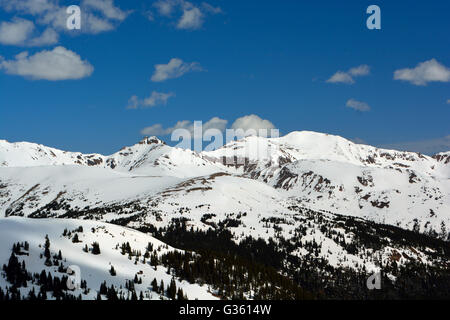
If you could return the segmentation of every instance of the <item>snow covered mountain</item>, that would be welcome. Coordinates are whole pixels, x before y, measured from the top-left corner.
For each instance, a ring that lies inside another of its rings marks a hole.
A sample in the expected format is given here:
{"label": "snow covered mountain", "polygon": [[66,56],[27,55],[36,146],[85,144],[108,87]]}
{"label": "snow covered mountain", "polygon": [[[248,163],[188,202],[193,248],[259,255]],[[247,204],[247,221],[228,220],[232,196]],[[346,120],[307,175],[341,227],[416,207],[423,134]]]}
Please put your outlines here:
{"label": "snow covered mountain", "polygon": [[[30,143],[10,143],[0,140],[0,215],[7,216],[15,215],[47,217],[60,216],[72,211],[92,210],[100,208],[111,212],[102,218],[106,221],[117,218],[113,210],[104,209],[131,203],[139,206],[146,215],[151,211],[167,212],[188,210],[202,212],[207,205],[212,213],[221,216],[231,211],[240,212],[257,209],[262,215],[270,215],[280,211],[293,201],[307,208],[358,217],[428,233],[440,232],[442,228],[450,231],[450,176],[449,153],[442,153],[432,157],[415,153],[381,149],[355,143],[337,136],[305,131],[292,133],[280,138],[249,137],[230,143],[215,151],[198,153],[169,146],[155,137],[147,138],[110,156],[66,152]],[[126,214],[134,213],[131,208]]]}
{"label": "snow covered mountain", "polygon": [[156,137],[146,137],[134,146],[122,148],[120,151],[109,156],[105,156],[98,154],[84,154],[80,153],[63,151],[41,145],[24,142],[18,143],[9,143],[4,140],[0,140],[0,167],[28,167],[45,166],[76,165],[92,167],[107,168],[124,172],[132,172],[136,174],[153,175],[176,176],[184,177],[195,175],[203,175],[220,170],[220,167],[204,159],[193,151],[170,147]]}
{"label": "snow covered mountain", "polygon": [[[46,266],[40,255],[44,235],[48,234],[54,248],[62,251],[68,262],[81,266],[91,274],[102,272],[96,279],[111,279],[103,274],[113,263],[118,275],[111,283],[119,294],[130,295],[130,290],[122,292],[120,287],[138,271],[149,280],[152,276],[167,282],[167,258],[163,254],[174,251],[170,246],[158,253],[164,272],[156,273],[143,262],[137,266],[121,260],[115,246],[125,234],[127,242],[135,241],[140,251],[149,242],[156,243],[152,235],[170,244],[196,250],[223,248],[224,252],[235,250],[277,270],[316,294],[317,288],[307,278],[312,274],[333,289],[336,284],[336,274],[344,282],[381,270],[385,271],[386,281],[395,281],[409,275],[410,271],[398,271],[414,263],[423,268],[448,268],[450,219],[450,153],[441,153],[432,157],[415,153],[381,149],[353,143],[341,137],[312,132],[294,132],[280,138],[248,137],[238,141],[233,141],[214,151],[198,153],[168,146],[156,137],[147,138],[110,156],[66,152],[36,144],[0,142],[0,240],[3,244],[0,263],[7,262],[13,242],[28,241],[30,254],[21,258],[33,273],[44,269],[58,274],[57,266]],[[178,273],[176,287],[185,289],[189,298],[232,297],[237,288],[223,288],[215,284],[207,289],[192,279],[187,284]],[[69,238],[62,236],[62,229],[73,230],[79,225],[83,227],[83,245],[97,241],[105,251],[101,256],[92,255],[92,262],[83,262],[86,252]],[[80,291],[82,298],[95,298],[101,282],[86,279],[88,288]],[[144,285],[134,290],[148,299],[165,297],[156,290],[147,290]],[[268,297],[264,287],[250,293],[245,286],[238,290],[245,297]],[[278,298],[293,290],[281,287]],[[30,280],[30,288],[39,283],[36,279]],[[328,296],[339,296],[331,288]],[[39,218],[44,220],[29,220],[18,217]],[[131,268],[119,276],[121,266],[125,269]],[[85,230],[103,230],[102,236],[97,232]],[[145,235],[127,228],[143,231]],[[359,292],[350,297],[367,294]]]}
{"label": "snow covered mountain", "polygon": [[442,223],[449,226],[450,202],[450,167],[445,154],[437,155],[433,158],[416,153],[387,150],[353,143],[341,137],[311,132],[294,132],[280,138],[270,139],[251,137],[231,143],[218,150],[206,153],[208,159],[233,166],[233,160],[239,164],[235,166],[243,175],[266,183],[292,199],[296,199],[306,207],[365,218],[381,223],[396,225],[411,229],[415,226],[424,231],[439,228]]}

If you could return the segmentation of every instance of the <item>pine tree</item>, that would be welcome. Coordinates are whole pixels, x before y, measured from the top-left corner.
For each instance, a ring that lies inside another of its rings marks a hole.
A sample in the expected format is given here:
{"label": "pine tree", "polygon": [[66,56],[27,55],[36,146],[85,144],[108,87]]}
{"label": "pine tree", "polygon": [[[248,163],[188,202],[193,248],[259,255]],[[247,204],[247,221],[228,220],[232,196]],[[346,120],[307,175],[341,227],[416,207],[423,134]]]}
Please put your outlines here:
{"label": "pine tree", "polygon": [[156,278],[155,277],[151,283],[152,287],[152,289],[154,292],[158,292],[158,286]]}
{"label": "pine tree", "polygon": [[116,276],[116,272],[114,268],[115,267],[111,265],[110,271],[110,275],[112,276]]}
{"label": "pine tree", "polygon": [[177,292],[177,300],[185,300],[185,297],[182,289],[180,287]]}
{"label": "pine tree", "polygon": [[164,291],[165,291],[164,287],[164,283],[163,280],[161,280],[160,285],[158,292],[159,294],[164,295]]}
{"label": "pine tree", "polygon": [[99,294],[103,295],[107,295],[108,291],[107,284],[106,286],[106,281],[104,281],[101,285],[100,287]]}
{"label": "pine tree", "polygon": [[44,257],[48,260],[49,260],[51,256],[50,249],[50,242],[47,234],[45,237],[44,253]]}
{"label": "pine tree", "polygon": [[92,254],[97,255],[99,255],[101,253],[100,248],[100,246],[98,242],[94,242],[92,245]]}
{"label": "pine tree", "polygon": [[118,295],[117,297],[117,293],[114,287],[115,286],[111,286],[108,290],[107,295],[107,300],[110,300],[115,301],[119,300]]}
{"label": "pine tree", "polygon": [[77,233],[75,233],[75,235],[73,237],[72,242],[75,243],[79,243],[80,241]]}
{"label": "pine tree", "polygon": [[27,282],[30,278],[27,271],[25,267],[25,263],[20,263],[14,252],[12,252],[9,260],[8,265],[3,265],[3,270],[6,275],[6,280],[13,285],[13,288],[23,287],[27,287]]}
{"label": "pine tree", "polygon": [[448,236],[447,232],[446,228],[447,229],[444,221],[442,221],[441,224],[441,229],[439,237],[443,240],[446,241]]}
{"label": "pine tree", "polygon": [[174,278],[172,278],[171,281],[170,285],[169,285],[167,290],[167,294],[170,299],[175,300],[175,299],[177,292],[176,283]]}

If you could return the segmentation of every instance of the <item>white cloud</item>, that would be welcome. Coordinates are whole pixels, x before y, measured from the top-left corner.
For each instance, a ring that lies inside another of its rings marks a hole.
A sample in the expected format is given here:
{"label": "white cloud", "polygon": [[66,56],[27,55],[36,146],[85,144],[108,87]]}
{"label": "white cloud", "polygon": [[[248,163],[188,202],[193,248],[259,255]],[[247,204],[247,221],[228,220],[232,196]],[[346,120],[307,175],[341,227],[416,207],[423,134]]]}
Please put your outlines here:
{"label": "white cloud", "polygon": [[168,134],[166,128],[165,130],[161,124],[155,124],[153,125],[142,129],[140,133],[143,135],[150,136],[163,136]]}
{"label": "white cloud", "polygon": [[352,68],[347,72],[353,76],[364,76],[370,74],[370,67],[367,65],[360,65],[360,66]]}
{"label": "white cloud", "polygon": [[394,73],[394,79],[397,80],[407,81],[415,85],[427,85],[428,82],[450,82],[450,69],[441,64],[434,59],[432,59],[427,61],[419,63],[415,68],[410,69],[408,68],[397,70]]}
{"label": "white cloud", "polygon": [[[67,31],[66,23],[68,17],[66,11],[67,6],[60,5],[58,0],[0,0],[0,6],[9,12],[34,16],[36,23],[44,26],[51,27],[57,31]],[[82,16],[81,33],[96,34],[103,32],[114,30],[119,23],[126,19],[131,12],[125,12],[115,5],[113,0],[83,0],[80,4],[82,12]]]}
{"label": "white cloud", "polygon": [[355,100],[356,99],[349,99],[346,104],[346,106],[355,110],[363,112],[370,111],[371,109],[369,105],[367,103]]}
{"label": "white cloud", "polygon": [[273,123],[268,120],[265,120],[256,115],[252,114],[250,115],[244,116],[239,118],[235,120],[231,127],[231,128],[236,130],[241,129],[245,131],[250,130],[254,130],[258,133],[260,129],[270,130],[271,129],[275,129],[275,127]]}
{"label": "white cloud", "polygon": [[11,22],[5,21],[0,24],[0,43],[4,45],[27,46],[36,46],[49,45],[54,44],[58,42],[58,35],[52,28],[47,28],[41,35],[37,35],[35,26],[33,22],[25,19],[19,18],[14,18]]}
{"label": "white cloud", "polygon": [[207,12],[209,12],[213,14],[219,14],[223,13],[222,9],[219,7],[215,7],[208,3],[204,2],[202,4],[203,9]]}
{"label": "white cloud", "polygon": [[144,99],[144,106],[153,107],[162,104],[162,105],[166,105],[169,98],[173,97],[175,95],[172,93],[160,93],[155,91],[154,90],[149,98]]}
{"label": "white cloud", "polygon": [[7,74],[17,75],[35,80],[48,80],[52,81],[81,79],[90,76],[95,68],[86,60],[82,60],[78,54],[63,47],[59,46],[51,50],[45,50],[30,56],[28,52],[23,52],[15,56],[15,60],[0,60],[0,70],[4,70]]}
{"label": "white cloud", "polygon": [[33,32],[35,27],[33,22],[23,19],[16,18],[11,22],[7,22],[5,21],[0,24],[0,43],[6,45],[21,45],[25,43],[30,37]]}
{"label": "white cloud", "polygon": [[139,98],[135,95],[133,95],[128,101],[127,109],[137,109],[139,107],[140,103]]}
{"label": "white cloud", "polygon": [[150,21],[155,21],[155,16],[153,12],[151,11],[145,11],[147,12],[143,12],[143,15]]}
{"label": "white cloud", "polygon": [[382,148],[399,150],[404,151],[419,152],[423,154],[432,155],[441,152],[445,152],[450,151],[450,135],[439,138],[423,140],[405,142],[386,144],[379,146]]}
{"label": "white cloud", "polygon": [[[153,5],[159,15],[168,18],[176,17],[177,21],[175,25],[177,29],[190,30],[195,30],[199,29],[203,26],[204,20],[207,15],[213,15],[222,13],[222,9],[219,7],[215,7],[205,2],[200,5],[196,5],[191,2],[183,0],[158,0]],[[152,14],[151,18],[155,18]]]}
{"label": "white cloud", "polygon": [[0,6],[4,7],[8,11],[19,11],[19,12],[33,15],[40,14],[44,12],[49,10],[53,10],[57,5],[57,1],[51,0],[0,0]]}
{"label": "white cloud", "polygon": [[82,32],[93,34],[97,34],[114,30],[116,27],[114,23],[107,19],[104,19],[93,14],[87,13],[85,13],[82,17]]}
{"label": "white cloud", "polygon": [[450,99],[449,99],[445,102],[448,104],[450,104]]}
{"label": "white cloud", "polygon": [[29,45],[32,46],[42,46],[55,44],[59,41],[59,36],[57,32],[53,29],[49,27],[49,28],[45,29],[45,30],[40,36],[33,38],[29,40]]}
{"label": "white cloud", "polygon": [[338,71],[331,77],[327,80],[327,82],[332,83],[341,83],[352,84],[355,82],[352,76],[346,72]]}
{"label": "white cloud", "polygon": [[[160,124],[155,124],[151,126],[145,128],[141,130],[141,134],[150,136],[154,135],[161,136],[169,135],[170,134],[177,129],[184,129],[189,131],[193,138],[202,138],[194,135],[194,122],[187,120],[183,120],[177,122],[173,127],[165,128]],[[224,131],[228,122],[227,120],[221,119],[217,117],[214,117],[202,124],[202,132],[205,133],[209,129],[217,129],[221,131]]]}
{"label": "white cloud", "polygon": [[[161,136],[170,135],[174,131],[178,129],[184,129],[188,131],[194,139],[203,138],[200,136],[194,136],[198,133],[194,131],[194,122],[187,120],[183,120],[177,122],[174,126],[166,128],[161,124],[155,124],[141,130],[141,135],[154,135]],[[255,130],[258,134],[260,129],[264,129],[268,130],[275,129],[273,123],[268,120],[264,120],[253,114],[236,119],[230,127],[235,130],[242,129],[246,134],[248,130]],[[202,133],[205,134],[210,129],[216,129],[223,132],[227,129],[228,120],[222,119],[218,117],[214,117],[202,124]],[[137,102],[135,100],[130,102]]]}
{"label": "white cloud", "polygon": [[210,129],[217,129],[221,131],[224,131],[226,128],[228,121],[220,118],[218,117],[214,117],[210,119],[210,120],[203,124],[203,132],[204,132]]}
{"label": "white cloud", "polygon": [[168,17],[172,14],[174,10],[177,5],[177,1],[169,0],[160,0],[156,2],[153,5],[157,10],[160,15]]}
{"label": "white cloud", "polygon": [[169,79],[178,78],[188,72],[195,71],[201,71],[202,69],[200,65],[196,62],[188,63],[184,62],[180,59],[176,58],[172,58],[168,64],[159,64],[155,65],[155,71],[151,78],[152,82],[160,82],[165,81]]}
{"label": "white cloud", "polygon": [[[105,18],[104,16],[98,15],[93,13],[90,8],[86,8],[82,6],[81,11],[81,28],[80,32],[88,34],[97,34],[114,30],[116,27],[116,20]],[[57,6],[53,9],[45,12],[39,15],[36,20],[39,24],[52,26],[56,30],[63,32],[67,31],[67,17],[66,8]],[[77,34],[77,32],[70,32],[73,34]]]}
{"label": "white cloud", "polygon": [[356,77],[366,76],[370,74],[370,67],[367,65],[359,65],[361,66],[354,67],[350,69],[346,72],[342,71],[338,71],[327,80],[326,82],[331,83],[342,83],[351,84],[355,83],[354,77],[355,78]]}
{"label": "white cloud", "polygon": [[203,25],[203,14],[199,8],[195,7],[187,9],[183,9],[183,14],[178,23],[177,26],[178,29],[189,29],[193,30],[198,29]]}
{"label": "white cloud", "polygon": [[168,101],[168,99],[174,96],[174,93],[165,93],[153,91],[151,95],[148,97],[142,100],[140,100],[137,96],[133,95],[129,100],[127,109],[136,109],[140,107],[145,108],[150,108],[155,107],[159,105],[166,105]]}
{"label": "white cloud", "polygon": [[[37,15],[36,15],[36,23],[43,25],[50,26],[59,31],[67,31],[67,20],[68,14],[67,16],[66,8],[57,6],[55,5],[53,8]],[[82,14],[82,31],[86,33],[88,29],[84,21],[88,13],[86,11],[86,14]]]}
{"label": "white cloud", "polygon": [[125,20],[130,13],[131,12],[126,12],[115,6],[113,0],[83,0],[82,4],[86,7],[91,8],[95,10],[100,11],[106,18],[121,21]]}

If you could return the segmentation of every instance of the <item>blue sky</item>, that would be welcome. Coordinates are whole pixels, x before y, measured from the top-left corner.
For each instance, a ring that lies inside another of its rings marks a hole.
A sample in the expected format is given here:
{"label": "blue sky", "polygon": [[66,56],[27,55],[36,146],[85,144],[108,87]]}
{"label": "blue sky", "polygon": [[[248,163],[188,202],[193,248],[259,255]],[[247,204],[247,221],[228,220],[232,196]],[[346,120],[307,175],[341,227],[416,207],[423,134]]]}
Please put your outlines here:
{"label": "blue sky", "polygon": [[[45,0],[0,0],[0,139],[11,141],[31,141],[67,150],[111,154],[123,146],[135,144],[145,132],[165,134],[180,121],[209,120],[216,117],[227,122],[227,127],[231,127],[236,119],[249,115],[255,115],[270,122],[284,134],[297,130],[310,130],[334,134],[374,145],[401,148],[428,153],[450,150],[450,45],[448,33],[450,29],[450,2],[446,1],[287,1],[213,0],[199,1],[169,0],[151,1],[73,0],[67,1]],[[89,17],[89,21],[82,20],[81,30],[68,30],[62,25],[68,15],[63,11],[69,5],[80,5],[82,17]],[[366,26],[366,8],[374,3],[381,8],[381,30],[369,30]],[[61,55],[68,56],[67,61],[54,62]],[[337,81],[329,81],[338,71]],[[157,72],[155,65],[161,65],[161,72]],[[15,56],[26,51],[29,55]]]}

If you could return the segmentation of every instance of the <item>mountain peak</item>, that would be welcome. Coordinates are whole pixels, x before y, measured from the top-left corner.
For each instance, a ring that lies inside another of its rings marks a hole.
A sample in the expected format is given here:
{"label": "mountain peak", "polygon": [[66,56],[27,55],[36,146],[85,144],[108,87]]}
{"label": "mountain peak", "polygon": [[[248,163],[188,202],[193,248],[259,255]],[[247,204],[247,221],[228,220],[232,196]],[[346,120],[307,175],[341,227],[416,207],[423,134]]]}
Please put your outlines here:
{"label": "mountain peak", "polygon": [[352,144],[354,143],[349,140],[337,135],[335,135],[324,133],[312,131],[294,131],[275,139],[285,142],[295,143],[296,142],[312,141],[313,142],[318,140],[316,139],[331,141],[351,142]]}
{"label": "mountain peak", "polygon": [[152,144],[163,144],[165,145],[166,143],[155,136],[152,136],[150,137],[147,136],[140,140],[138,144],[142,145],[143,144],[147,145]]}

